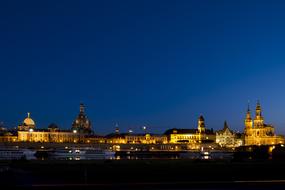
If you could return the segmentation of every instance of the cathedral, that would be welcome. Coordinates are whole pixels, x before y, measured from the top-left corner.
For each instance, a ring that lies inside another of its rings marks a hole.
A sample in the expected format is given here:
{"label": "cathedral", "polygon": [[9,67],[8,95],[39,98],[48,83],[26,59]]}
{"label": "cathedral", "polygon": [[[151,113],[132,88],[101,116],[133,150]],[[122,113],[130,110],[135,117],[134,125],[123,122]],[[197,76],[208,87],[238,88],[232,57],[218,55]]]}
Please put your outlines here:
{"label": "cathedral", "polygon": [[91,123],[89,119],[87,117],[85,113],[85,108],[84,104],[81,103],[80,106],[80,111],[77,117],[74,121],[72,125],[72,130],[74,130],[80,133],[90,133],[92,132]]}
{"label": "cathedral", "polygon": [[274,130],[274,126],[270,125],[264,123],[264,119],[262,115],[261,106],[259,102],[257,102],[256,111],[254,120],[252,120],[250,110],[248,106],[248,108],[245,120],[245,127],[244,131],[245,135],[245,145],[266,145],[279,144],[284,143],[284,138],[281,136],[276,136]]}

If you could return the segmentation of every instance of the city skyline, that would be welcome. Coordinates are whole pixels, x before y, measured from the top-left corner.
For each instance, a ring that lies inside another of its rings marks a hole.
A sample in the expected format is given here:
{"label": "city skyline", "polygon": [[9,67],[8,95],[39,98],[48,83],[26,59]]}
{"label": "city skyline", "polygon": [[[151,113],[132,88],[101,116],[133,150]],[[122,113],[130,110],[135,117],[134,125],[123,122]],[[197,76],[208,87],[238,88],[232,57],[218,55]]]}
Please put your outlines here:
{"label": "city skyline", "polygon": [[[109,128],[109,131],[106,130],[105,134],[100,134],[96,131],[96,127],[94,130],[94,126],[92,126],[92,120],[88,119],[87,119],[91,124],[91,129],[93,132],[95,131],[95,134],[104,135],[120,131],[122,133],[138,133],[136,134],[142,133],[142,134],[146,132],[148,133],[152,133],[156,132],[157,133],[163,133],[171,128],[178,128],[179,130],[179,127],[170,126],[162,131],[152,131],[151,126],[144,125],[130,126],[120,126],[118,122],[113,126]],[[64,130],[69,130],[74,124],[76,120],[77,119],[73,119],[72,124],[72,125],[64,127],[60,126],[59,126],[54,122],[50,122],[49,125],[47,126],[37,126],[35,123],[36,123],[31,115],[31,113],[27,111],[27,116],[25,120],[28,118],[29,120],[32,119],[31,121],[34,122],[33,125],[35,125],[37,129],[44,129],[48,128],[48,126],[53,125],[55,125],[60,128]],[[85,110],[86,106],[82,103],[80,103],[79,110],[79,116],[76,117],[80,118],[80,114],[86,115],[86,118],[88,118],[88,114],[86,114]],[[253,110],[252,111],[249,101],[248,103],[246,113],[251,113],[253,119],[256,115],[256,111],[257,107]],[[192,126],[188,126],[180,127],[181,128],[188,129],[192,129],[197,128],[198,124],[197,122],[199,118],[203,117],[203,114],[200,114],[198,118],[197,117],[196,125]],[[21,125],[26,121],[22,120],[17,126],[9,127],[7,128],[10,129],[17,129],[19,125]],[[206,125],[205,125],[207,129],[213,129],[214,131],[218,131],[222,128],[217,128],[209,127],[206,121]],[[235,132],[239,133],[243,133],[245,125],[241,130],[235,129],[230,126]],[[263,110],[259,100],[258,100],[255,106],[261,106],[261,115],[264,116],[263,114]],[[227,124],[227,120],[224,120],[223,126],[225,122]],[[3,127],[8,127],[4,125],[3,124],[2,122]],[[277,126],[277,131],[279,131],[278,128]]]}
{"label": "city skyline", "polygon": [[123,132],[134,127],[148,126],[155,133],[160,133],[169,128],[193,128],[197,126],[197,118],[202,114],[205,118],[207,127],[220,131],[226,119],[231,129],[243,131],[248,99],[250,100],[251,110],[255,109],[256,100],[260,100],[266,122],[274,125],[278,133],[285,134],[285,123],[283,107],[285,107],[283,81],[285,81],[284,70],[285,12],[285,3],[281,1],[272,2],[268,1],[178,1],[125,1],[88,2],[74,1],[65,2],[51,1],[46,2],[30,1],[26,2],[18,1],[0,2],[0,22],[2,26],[0,30],[0,55],[1,67],[0,84],[1,88],[0,99],[0,120],[10,127],[19,125],[29,111],[41,129],[53,122],[64,128],[69,128],[78,113],[78,106],[81,101],[87,106],[87,114],[92,122],[95,133],[104,134],[114,131],[117,122]]}

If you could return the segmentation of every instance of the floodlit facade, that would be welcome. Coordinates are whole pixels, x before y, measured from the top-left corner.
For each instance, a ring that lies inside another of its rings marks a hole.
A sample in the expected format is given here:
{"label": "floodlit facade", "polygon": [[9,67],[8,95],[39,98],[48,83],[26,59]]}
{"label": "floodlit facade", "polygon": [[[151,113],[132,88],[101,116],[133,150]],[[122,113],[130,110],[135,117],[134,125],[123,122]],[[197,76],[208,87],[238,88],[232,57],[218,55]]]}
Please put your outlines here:
{"label": "floodlit facade", "polygon": [[211,129],[206,129],[205,120],[203,116],[198,117],[198,124],[197,128],[191,129],[181,129],[173,128],[168,130],[162,135],[147,133],[144,127],[144,133],[140,134],[134,134],[131,129],[128,133],[120,133],[117,127],[115,132],[105,136],[94,135],[92,128],[91,122],[85,114],[85,106],[81,103],[78,115],[73,122],[70,130],[60,130],[56,124],[49,125],[47,129],[37,129],[35,121],[31,117],[30,112],[28,115],[18,127],[18,130],[14,130],[9,131],[2,129],[0,131],[0,142],[35,142],[58,143],[104,143],[116,145],[117,144],[153,144],[164,145],[168,144],[172,145],[185,146],[190,147],[190,149],[197,149],[200,147],[210,147],[212,148],[219,145],[221,147],[232,148],[244,145],[248,146],[253,145],[267,145],[284,144],[284,137],[282,136],[275,135],[274,127],[264,123],[260,103],[257,102],[255,118],[252,120],[249,107],[246,114],[244,134],[236,133],[231,130],[225,121],[223,129],[215,132]]}
{"label": "floodlit facade", "polygon": [[241,136],[237,134],[231,130],[230,129],[228,126],[227,122],[225,121],[223,129],[216,132],[216,143],[218,144],[222,147],[224,147],[228,148],[242,146],[243,144],[243,140],[239,137]]}
{"label": "floodlit facade", "polygon": [[91,127],[91,123],[85,114],[85,108],[83,104],[80,104],[80,112],[76,119],[73,122],[71,130],[60,130],[55,124],[51,124],[48,128],[49,129],[36,129],[36,125],[34,121],[30,116],[30,113],[28,113],[28,117],[23,121],[23,124],[19,125],[18,130],[18,141],[21,142],[43,142],[66,143],[70,143],[85,142],[85,137],[86,135],[91,133],[92,132]]}
{"label": "floodlit facade", "polygon": [[111,144],[164,144],[168,143],[166,135],[159,135],[147,133],[145,134],[135,134],[123,133],[121,134],[117,133],[113,133],[106,136],[106,143]]}
{"label": "floodlit facade", "polygon": [[[54,132],[42,130],[39,130],[31,132],[29,131],[19,131],[18,134],[18,141],[23,142],[46,142],[65,143],[69,142],[72,143],[79,142],[80,137],[76,134],[69,131],[60,131]],[[83,139],[83,135],[81,138]]]}
{"label": "floodlit facade", "polygon": [[170,129],[165,132],[165,134],[166,136],[167,134],[169,143],[176,143],[174,144],[185,143],[192,144],[206,142],[215,142],[215,135],[213,131],[213,130],[206,129],[205,125],[205,121],[203,116],[200,116],[198,120],[198,125],[197,129]]}
{"label": "floodlit facade", "polygon": [[259,102],[258,101],[256,108],[256,114],[254,120],[252,120],[250,112],[250,109],[248,108],[245,120],[245,127],[244,131],[245,135],[245,145],[264,145],[283,144],[284,142],[284,137],[275,135],[274,128],[272,125],[269,125],[264,123],[264,119],[262,115],[261,106]]}

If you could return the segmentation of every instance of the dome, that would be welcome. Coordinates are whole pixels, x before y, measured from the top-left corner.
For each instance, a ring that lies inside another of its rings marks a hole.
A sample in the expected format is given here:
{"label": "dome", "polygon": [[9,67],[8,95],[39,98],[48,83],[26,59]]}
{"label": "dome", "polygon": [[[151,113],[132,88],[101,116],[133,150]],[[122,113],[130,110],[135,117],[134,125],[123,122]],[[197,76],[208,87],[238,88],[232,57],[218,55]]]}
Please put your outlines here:
{"label": "dome", "polygon": [[30,126],[35,126],[35,121],[34,123],[33,119],[30,118],[30,113],[28,113],[28,117],[25,119],[23,123],[25,124],[23,125]]}
{"label": "dome", "polygon": [[91,126],[91,122],[88,118],[85,113],[85,106],[82,104],[80,104],[80,111],[78,115],[74,121],[73,120],[72,126],[72,130],[76,130],[85,132],[89,132],[88,133],[92,131]]}

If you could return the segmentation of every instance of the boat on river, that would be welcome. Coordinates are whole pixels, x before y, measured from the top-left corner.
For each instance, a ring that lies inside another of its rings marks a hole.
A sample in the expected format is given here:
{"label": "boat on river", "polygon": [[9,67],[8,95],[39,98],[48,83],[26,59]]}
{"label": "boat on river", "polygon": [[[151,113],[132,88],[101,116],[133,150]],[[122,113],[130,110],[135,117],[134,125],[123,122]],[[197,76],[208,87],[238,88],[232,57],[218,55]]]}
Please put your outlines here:
{"label": "boat on river", "polygon": [[110,159],[115,157],[115,152],[113,151],[105,150],[101,149],[89,148],[67,148],[67,147],[63,149],[56,149],[52,152],[50,153],[50,157],[56,159],[62,159],[81,160],[100,159]]}

